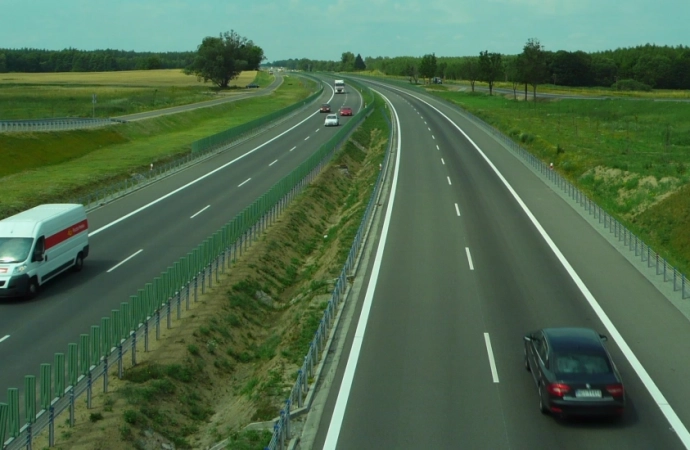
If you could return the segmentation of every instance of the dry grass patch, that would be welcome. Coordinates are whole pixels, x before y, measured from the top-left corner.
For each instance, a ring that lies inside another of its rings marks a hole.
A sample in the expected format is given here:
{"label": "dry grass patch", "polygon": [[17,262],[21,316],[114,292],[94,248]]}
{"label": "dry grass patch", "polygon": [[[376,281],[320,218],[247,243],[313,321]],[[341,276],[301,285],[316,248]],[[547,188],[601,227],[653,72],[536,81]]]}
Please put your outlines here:
{"label": "dry grass patch", "polygon": [[[124,86],[196,86],[204,84],[196,80],[195,76],[187,75],[180,69],[163,69],[155,70],[116,71],[102,72],[69,72],[47,73],[12,73],[0,74],[0,85],[15,84],[48,85],[96,85],[109,86],[113,85]],[[253,81],[256,76],[257,71],[243,71],[236,80],[231,81],[230,85],[244,86]]]}

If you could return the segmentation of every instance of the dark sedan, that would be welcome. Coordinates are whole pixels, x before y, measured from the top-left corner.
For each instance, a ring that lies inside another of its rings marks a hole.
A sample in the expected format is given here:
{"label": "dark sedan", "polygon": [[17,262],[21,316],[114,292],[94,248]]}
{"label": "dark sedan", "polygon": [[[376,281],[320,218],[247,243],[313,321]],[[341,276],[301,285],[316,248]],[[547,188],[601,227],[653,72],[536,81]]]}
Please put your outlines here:
{"label": "dark sedan", "polygon": [[625,390],[620,376],[603,343],[607,338],[588,328],[547,328],[528,334],[524,338],[524,367],[531,372],[538,389],[539,407],[542,413],[552,413],[559,416],[578,415],[596,416],[600,415],[619,416],[623,413],[625,406]]}
{"label": "dark sedan", "polygon": [[325,103],[323,104],[322,104],[320,108],[320,112],[324,113],[330,113],[331,111],[331,109],[330,104]]}

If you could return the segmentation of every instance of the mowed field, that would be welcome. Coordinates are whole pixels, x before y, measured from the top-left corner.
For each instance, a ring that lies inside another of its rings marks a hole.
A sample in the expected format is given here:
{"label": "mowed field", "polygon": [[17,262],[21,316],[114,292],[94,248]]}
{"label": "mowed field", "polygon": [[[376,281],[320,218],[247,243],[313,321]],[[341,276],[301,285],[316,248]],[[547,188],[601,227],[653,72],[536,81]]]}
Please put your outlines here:
{"label": "mowed field", "polygon": [[[229,90],[220,90],[211,83],[204,83],[191,75],[185,75],[181,69],[76,73],[14,73],[0,74],[0,120],[14,120],[64,117],[114,117],[168,107],[188,104],[215,98],[220,95],[232,95],[243,91],[246,85],[261,78],[256,71],[242,72],[239,77],[231,81]],[[96,94],[96,105],[91,101]]]}

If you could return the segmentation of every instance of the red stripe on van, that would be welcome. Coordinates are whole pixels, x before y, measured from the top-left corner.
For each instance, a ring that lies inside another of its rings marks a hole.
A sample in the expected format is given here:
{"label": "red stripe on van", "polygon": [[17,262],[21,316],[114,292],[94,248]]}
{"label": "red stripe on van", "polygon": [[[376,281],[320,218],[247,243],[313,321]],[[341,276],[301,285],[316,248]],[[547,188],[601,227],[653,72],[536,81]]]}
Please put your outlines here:
{"label": "red stripe on van", "polygon": [[54,234],[50,236],[45,239],[45,249],[47,250],[55,246],[80,233],[82,233],[88,230],[88,223],[87,219],[85,219],[77,223]]}

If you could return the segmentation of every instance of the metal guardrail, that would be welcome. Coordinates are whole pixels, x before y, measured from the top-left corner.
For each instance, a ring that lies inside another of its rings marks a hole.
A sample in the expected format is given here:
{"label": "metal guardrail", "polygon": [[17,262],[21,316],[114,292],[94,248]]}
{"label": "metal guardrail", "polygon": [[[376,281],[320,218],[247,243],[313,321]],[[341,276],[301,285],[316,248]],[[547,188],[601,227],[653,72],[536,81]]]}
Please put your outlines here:
{"label": "metal guardrail", "polygon": [[126,122],[122,120],[107,118],[53,118],[49,119],[23,120],[4,120],[0,121],[0,133],[9,132],[37,132],[60,131],[101,127]]}
{"label": "metal guardrail", "polygon": [[613,234],[623,246],[640,258],[642,262],[646,262],[648,268],[654,267],[657,276],[663,276],[663,282],[673,282],[673,292],[680,291],[681,299],[689,298],[688,278],[619,221],[594,202],[589,197],[556,171],[548,164],[544,162],[497,129],[480,118],[456,105],[452,105],[461,109],[462,113],[482,128],[497,138],[511,151],[532,166],[535,170],[556,187],[560,189],[595,219]]}
{"label": "metal guardrail", "polygon": [[[328,163],[335,152],[353,130],[373,110],[373,104],[357,114],[315,153],[219,230],[141,289],[126,302],[122,302],[119,310],[112,310],[110,317],[103,317],[99,325],[90,326],[90,334],[80,334],[79,343],[68,344],[67,359],[65,353],[56,353],[53,364],[41,364],[39,399],[41,410],[36,414],[37,394],[36,377],[32,375],[25,376],[23,397],[25,425],[21,425],[19,392],[17,388],[8,388],[8,403],[0,403],[0,447],[4,450],[17,450],[23,447],[31,449],[33,439],[47,427],[49,447],[55,444],[55,420],[62,412],[69,411],[69,423],[73,426],[75,422],[75,400],[85,392],[87,405],[90,409],[94,386],[102,377],[103,391],[107,393],[109,371],[117,364],[118,377],[122,377],[125,354],[130,353],[132,365],[136,365],[137,350],[143,340],[144,351],[148,350],[152,332],[158,340],[163,321],[171,329],[173,310],[179,320],[182,316],[182,305],[189,309],[191,301],[197,301],[198,294],[219,281],[219,277],[258,237],[268,226],[272,225],[295,197],[306,188]],[[346,280],[343,280],[337,289],[342,289]]]}

